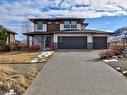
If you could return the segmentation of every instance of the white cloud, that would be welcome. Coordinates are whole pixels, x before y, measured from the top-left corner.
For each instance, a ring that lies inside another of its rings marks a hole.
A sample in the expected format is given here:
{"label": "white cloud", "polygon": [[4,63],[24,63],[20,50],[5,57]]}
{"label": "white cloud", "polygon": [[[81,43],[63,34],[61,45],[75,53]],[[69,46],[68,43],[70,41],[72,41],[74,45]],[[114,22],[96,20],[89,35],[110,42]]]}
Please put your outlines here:
{"label": "white cloud", "polygon": [[[75,17],[93,18],[104,16],[114,16],[123,15],[127,15],[127,1],[125,0],[17,0],[12,3],[6,2],[2,2],[4,3],[0,5],[0,23],[5,25],[11,22],[12,21],[17,21],[19,22],[24,21],[25,17],[34,18],[32,17],[37,17],[41,18],[46,17],[51,17],[51,15],[58,16]],[[0,0],[3,1],[5,0]]]}
{"label": "white cloud", "polygon": [[[47,17],[53,14],[54,15],[72,16],[81,16],[81,15],[87,18],[100,17],[106,15],[104,16],[121,15],[126,15],[127,13],[127,4],[126,0],[92,0],[35,0],[22,0],[22,2],[14,1],[16,2],[12,3],[4,2],[0,7],[0,19],[7,20],[8,18],[10,21],[12,17],[12,20],[23,20],[23,16],[34,17]],[[55,10],[50,8],[51,7],[61,8],[59,10]],[[47,9],[47,11],[44,10]],[[77,5],[79,6],[76,6]],[[64,9],[66,10],[63,10]],[[46,12],[43,12],[44,11]],[[19,17],[20,16],[22,17]]]}

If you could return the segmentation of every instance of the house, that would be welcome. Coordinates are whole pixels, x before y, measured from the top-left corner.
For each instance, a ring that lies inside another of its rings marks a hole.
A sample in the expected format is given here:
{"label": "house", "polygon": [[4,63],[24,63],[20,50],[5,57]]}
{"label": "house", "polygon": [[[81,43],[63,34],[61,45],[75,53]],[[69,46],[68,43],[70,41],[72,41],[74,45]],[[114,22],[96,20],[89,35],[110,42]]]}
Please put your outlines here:
{"label": "house", "polygon": [[4,28],[6,30],[7,34],[7,44],[6,42],[7,45],[14,44],[15,44],[16,40],[15,41],[15,36],[17,33],[12,31],[8,29],[2,25],[0,25],[0,27]]}
{"label": "house", "polygon": [[50,48],[51,46],[55,46],[55,48],[60,49],[103,49],[101,48],[106,49],[107,47],[108,38],[111,33],[103,31],[94,30],[88,29],[84,29],[87,27],[88,23],[83,22],[86,20],[83,18],[37,18],[33,19],[29,19],[30,21],[33,25],[33,31],[24,33],[23,34],[27,36],[27,44],[30,45],[39,44],[46,48]]}

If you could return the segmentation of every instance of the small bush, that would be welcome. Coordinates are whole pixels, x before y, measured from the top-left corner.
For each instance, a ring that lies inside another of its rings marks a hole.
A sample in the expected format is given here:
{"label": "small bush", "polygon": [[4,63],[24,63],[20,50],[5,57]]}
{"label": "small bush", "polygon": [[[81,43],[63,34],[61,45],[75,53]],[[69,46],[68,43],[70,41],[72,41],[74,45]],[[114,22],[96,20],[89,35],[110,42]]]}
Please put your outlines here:
{"label": "small bush", "polygon": [[41,45],[33,45],[28,48],[30,51],[37,51],[41,49]]}
{"label": "small bush", "polygon": [[100,58],[103,59],[111,58],[113,55],[111,51],[112,50],[100,50],[99,53]]}
{"label": "small bush", "polygon": [[20,50],[26,50],[28,47],[29,46],[25,43],[21,43],[21,42],[17,44],[17,48]]}
{"label": "small bush", "polygon": [[47,47],[54,51],[55,49],[56,51],[56,45],[50,45]]}
{"label": "small bush", "polygon": [[126,47],[125,45],[110,45],[111,50],[114,55],[121,55],[123,51]]}
{"label": "small bush", "polygon": [[6,52],[10,51],[10,47],[7,45],[3,45],[5,46],[0,46],[0,52]]}

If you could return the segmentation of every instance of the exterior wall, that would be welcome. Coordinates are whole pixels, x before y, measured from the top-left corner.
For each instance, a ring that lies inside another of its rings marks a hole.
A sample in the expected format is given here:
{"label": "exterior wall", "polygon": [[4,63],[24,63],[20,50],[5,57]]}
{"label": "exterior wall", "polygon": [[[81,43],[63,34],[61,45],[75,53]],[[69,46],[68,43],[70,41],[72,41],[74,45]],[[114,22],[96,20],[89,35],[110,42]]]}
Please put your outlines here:
{"label": "exterior wall", "polygon": [[102,37],[103,36],[107,36],[107,42],[111,42],[109,41],[110,35],[108,34],[94,34],[92,35],[96,37],[97,35],[98,37],[101,36]]}
{"label": "exterior wall", "polygon": [[64,24],[60,24],[60,30],[64,30]]}
{"label": "exterior wall", "polygon": [[47,31],[59,31],[60,29],[60,25],[58,24],[48,24],[47,27]]}
{"label": "exterior wall", "polygon": [[77,29],[81,30],[81,24],[77,24]]}
{"label": "exterior wall", "polygon": [[[48,21],[42,21],[43,23],[43,30],[37,30],[37,23],[38,21],[35,21],[34,24],[34,31],[48,31],[47,26],[48,28],[48,22],[50,22],[50,20]],[[52,21],[51,19],[51,22],[59,22],[59,30],[57,31],[61,30],[65,30],[64,27],[64,20],[60,20]],[[79,20],[77,20],[77,29],[81,30],[82,28],[82,24],[81,26],[82,22]],[[40,21],[42,20],[38,20]]]}
{"label": "exterior wall", "polygon": [[58,43],[58,36],[87,36],[87,41],[90,41],[88,42],[93,41],[90,39],[92,39],[90,35],[92,34],[54,34],[54,37],[53,42]]}
{"label": "exterior wall", "polygon": [[15,44],[16,40],[15,42],[15,34],[8,33],[7,40],[7,45],[11,44]]}
{"label": "exterior wall", "polygon": [[14,34],[10,34],[10,43],[15,43],[15,35]]}

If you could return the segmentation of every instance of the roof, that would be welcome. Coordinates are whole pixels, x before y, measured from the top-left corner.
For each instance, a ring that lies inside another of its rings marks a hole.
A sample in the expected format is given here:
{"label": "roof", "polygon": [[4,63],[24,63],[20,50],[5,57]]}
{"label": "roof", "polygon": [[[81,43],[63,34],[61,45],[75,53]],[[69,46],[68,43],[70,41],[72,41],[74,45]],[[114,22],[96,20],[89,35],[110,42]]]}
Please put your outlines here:
{"label": "roof", "polygon": [[45,31],[41,32],[35,31],[36,32],[31,32],[23,33],[23,35],[31,35],[29,36],[36,35],[46,35],[59,34],[112,34],[112,32],[110,32],[95,30],[88,29],[82,30],[77,30],[79,29],[75,30],[71,29],[73,30],[65,30],[57,31],[53,31],[49,32],[51,31],[47,32]]}
{"label": "roof", "polygon": [[36,35],[49,35],[54,34],[50,32],[46,32],[42,31],[44,32],[40,32],[34,31],[36,32],[31,32],[23,33],[23,35],[31,35],[29,36]]}
{"label": "roof", "polygon": [[6,29],[7,32],[13,34],[17,34],[17,33],[11,30],[0,24],[0,26],[1,26]]}
{"label": "roof", "polygon": [[100,33],[105,34],[114,34],[111,32],[98,30],[87,29],[83,30],[89,32],[93,33],[97,33],[97,34],[99,33],[102,34]]}
{"label": "roof", "polygon": [[55,33],[84,33],[82,34],[86,33],[89,34],[87,33],[98,34],[114,34],[111,32],[109,32],[97,30],[87,29],[81,30],[75,29],[77,30],[71,29],[67,30],[64,30],[52,32]]}
{"label": "roof", "polygon": [[34,18],[28,19],[32,22],[35,20],[80,20],[84,21],[86,19],[84,18],[76,18],[64,17],[59,17],[55,18]]}

